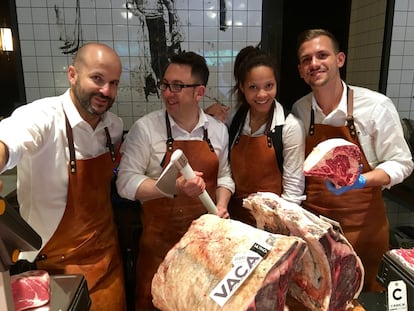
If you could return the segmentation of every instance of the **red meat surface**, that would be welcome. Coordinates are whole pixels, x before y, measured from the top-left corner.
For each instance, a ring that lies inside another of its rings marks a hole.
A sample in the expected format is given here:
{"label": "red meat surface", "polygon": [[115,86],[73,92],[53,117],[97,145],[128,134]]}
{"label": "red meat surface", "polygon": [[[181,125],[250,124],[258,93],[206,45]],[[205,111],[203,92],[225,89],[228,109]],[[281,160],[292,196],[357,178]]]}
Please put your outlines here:
{"label": "red meat surface", "polygon": [[336,138],[334,139],[329,139],[317,145],[305,160],[304,167],[304,175],[307,176],[323,177],[331,181],[337,188],[352,185],[356,180],[359,174],[360,167],[361,152],[358,146],[343,139]]}
{"label": "red meat surface", "polygon": [[10,276],[11,284],[15,308],[16,311],[19,311],[42,306],[48,303],[50,299],[50,278],[49,274],[45,271],[41,270],[34,270]]}

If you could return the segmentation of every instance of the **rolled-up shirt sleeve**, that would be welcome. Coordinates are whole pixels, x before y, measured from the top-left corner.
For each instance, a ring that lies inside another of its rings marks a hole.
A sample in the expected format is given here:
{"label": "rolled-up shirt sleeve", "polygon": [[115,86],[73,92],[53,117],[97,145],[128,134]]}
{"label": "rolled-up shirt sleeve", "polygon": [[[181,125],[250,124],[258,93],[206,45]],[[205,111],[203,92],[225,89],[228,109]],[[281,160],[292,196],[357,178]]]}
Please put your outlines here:
{"label": "rolled-up shirt sleeve", "polygon": [[137,121],[130,129],[121,147],[121,154],[122,154],[116,182],[118,192],[120,196],[131,200],[135,200],[135,195],[138,188],[142,183],[145,180],[152,177],[148,176],[147,165],[151,156],[150,151],[150,139],[148,131],[142,123],[142,122]]}
{"label": "rolled-up shirt sleeve", "polygon": [[[404,136],[400,118],[392,102],[389,100],[382,105],[377,105],[372,112],[371,124],[373,128],[369,131],[374,135],[361,135],[360,139],[363,150],[372,168],[379,168],[385,171],[390,176],[390,184],[383,186],[388,189],[394,185],[400,183],[412,173],[413,169],[413,162],[410,150]],[[365,133],[365,131],[360,132]]]}

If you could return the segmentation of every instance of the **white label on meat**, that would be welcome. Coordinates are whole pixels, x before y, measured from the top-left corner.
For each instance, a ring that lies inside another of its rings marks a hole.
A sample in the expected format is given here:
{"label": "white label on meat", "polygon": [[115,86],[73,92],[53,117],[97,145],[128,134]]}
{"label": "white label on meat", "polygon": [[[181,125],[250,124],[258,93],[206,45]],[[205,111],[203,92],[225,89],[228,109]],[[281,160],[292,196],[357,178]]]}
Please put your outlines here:
{"label": "white label on meat", "polygon": [[393,281],[389,283],[387,290],[388,311],[408,311],[407,299],[407,295],[406,284],[401,280],[397,280],[399,281]]}
{"label": "white label on meat", "polygon": [[254,243],[250,250],[244,253],[239,253],[234,256],[232,263],[233,263],[233,267],[227,274],[223,280],[211,291],[210,296],[220,307],[223,307],[224,305],[243,283],[262,260],[271,248],[271,246],[265,243]]}

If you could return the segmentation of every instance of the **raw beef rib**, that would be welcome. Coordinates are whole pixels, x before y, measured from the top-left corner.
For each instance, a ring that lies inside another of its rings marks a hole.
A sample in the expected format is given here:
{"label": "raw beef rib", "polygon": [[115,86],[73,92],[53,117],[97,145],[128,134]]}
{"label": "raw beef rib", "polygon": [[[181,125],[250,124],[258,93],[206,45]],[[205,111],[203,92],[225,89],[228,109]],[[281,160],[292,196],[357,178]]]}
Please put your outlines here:
{"label": "raw beef rib", "polygon": [[[242,311],[247,310],[275,311],[284,309],[288,284],[292,273],[306,249],[306,244],[301,238],[273,234],[234,220],[222,219],[215,215],[207,214],[194,221],[189,229],[179,242],[169,251],[154,277],[152,281],[152,288],[153,304],[158,308],[164,311],[172,311],[195,310],[199,311],[216,310]],[[269,245],[268,251],[261,261],[252,258],[259,257],[258,253],[249,251],[253,245]],[[254,263],[258,263],[255,269],[250,269]],[[216,300],[222,301],[221,306]],[[242,279],[248,274],[243,283]]]}
{"label": "raw beef rib", "polygon": [[243,200],[243,206],[250,210],[256,221],[257,227],[275,233],[280,233],[300,237],[307,242],[308,250],[302,258],[300,267],[292,276],[292,281],[289,287],[289,294],[308,308],[312,310],[345,310],[352,305],[352,300],[358,297],[363,285],[364,270],[360,260],[345,237],[333,230],[332,225],[304,209],[298,205],[284,200],[273,193],[264,192],[252,194]]}
{"label": "raw beef rib", "polygon": [[356,180],[358,176],[360,168],[359,168],[361,156],[360,148],[356,145],[341,138],[332,138],[324,141],[318,144],[306,158],[304,164],[304,176],[310,176],[323,177],[329,179],[337,188],[345,186],[352,185]]}
{"label": "raw beef rib", "polygon": [[48,303],[50,299],[50,276],[46,271],[42,270],[34,270],[10,276],[13,298],[14,299],[15,311],[19,311],[42,306]]}

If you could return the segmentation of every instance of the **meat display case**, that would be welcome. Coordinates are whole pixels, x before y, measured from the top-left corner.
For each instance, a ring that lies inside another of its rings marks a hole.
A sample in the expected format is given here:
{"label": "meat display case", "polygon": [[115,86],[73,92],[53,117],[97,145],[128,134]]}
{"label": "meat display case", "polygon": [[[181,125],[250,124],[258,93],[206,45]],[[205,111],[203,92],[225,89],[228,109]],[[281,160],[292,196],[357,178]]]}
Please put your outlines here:
{"label": "meat display case", "polygon": [[406,285],[408,309],[411,310],[414,308],[414,273],[412,269],[410,269],[408,265],[403,263],[393,252],[393,250],[390,250],[383,255],[383,257],[377,279],[379,283],[386,288],[387,288],[391,281],[403,281]]}
{"label": "meat display case", "polygon": [[[29,251],[38,250],[41,246],[42,242],[40,237],[20,216],[16,209],[10,206],[4,198],[0,197],[0,306],[4,307],[8,311],[14,311],[14,303],[11,289],[9,268],[14,264],[20,251]],[[89,310],[91,303],[87,286],[86,281],[83,275],[50,275],[50,293],[49,310],[74,311],[85,311]]]}

